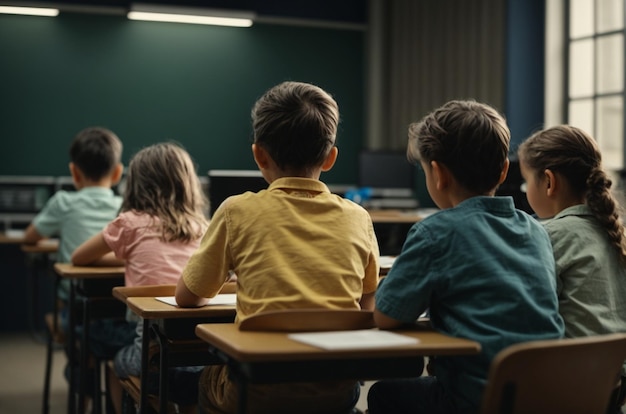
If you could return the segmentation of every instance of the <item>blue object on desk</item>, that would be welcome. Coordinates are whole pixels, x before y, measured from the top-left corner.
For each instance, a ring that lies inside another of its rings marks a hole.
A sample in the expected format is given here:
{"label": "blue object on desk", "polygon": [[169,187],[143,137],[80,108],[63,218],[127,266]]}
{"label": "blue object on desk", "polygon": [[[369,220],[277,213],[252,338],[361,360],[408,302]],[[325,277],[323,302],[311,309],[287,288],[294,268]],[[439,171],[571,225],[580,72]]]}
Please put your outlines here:
{"label": "blue object on desk", "polygon": [[350,200],[358,204],[362,205],[366,202],[370,200],[372,196],[372,187],[360,187],[362,188],[349,189],[345,194],[345,198]]}

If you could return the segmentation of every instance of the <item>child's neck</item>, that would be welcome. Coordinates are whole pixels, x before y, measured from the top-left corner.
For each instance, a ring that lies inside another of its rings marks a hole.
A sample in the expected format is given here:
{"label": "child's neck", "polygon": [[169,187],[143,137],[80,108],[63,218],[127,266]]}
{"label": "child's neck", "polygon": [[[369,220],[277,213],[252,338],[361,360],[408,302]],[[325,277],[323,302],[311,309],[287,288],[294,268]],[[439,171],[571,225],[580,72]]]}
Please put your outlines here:
{"label": "child's neck", "polygon": [[77,190],[80,190],[85,188],[94,187],[110,188],[112,187],[112,183],[110,179],[104,179],[100,180],[83,180],[83,182],[79,184],[75,183],[74,184]]}

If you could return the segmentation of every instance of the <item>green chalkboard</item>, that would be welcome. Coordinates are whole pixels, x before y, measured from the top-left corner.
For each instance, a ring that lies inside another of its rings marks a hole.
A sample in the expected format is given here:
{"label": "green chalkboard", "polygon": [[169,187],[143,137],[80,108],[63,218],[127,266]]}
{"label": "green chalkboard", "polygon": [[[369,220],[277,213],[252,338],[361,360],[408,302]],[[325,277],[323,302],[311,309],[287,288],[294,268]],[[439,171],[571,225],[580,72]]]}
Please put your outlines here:
{"label": "green chalkboard", "polygon": [[334,169],[322,177],[327,182],[341,184],[356,183],[358,153],[364,147],[365,75],[364,70],[365,31],[258,24],[250,28],[237,28],[131,21],[122,16],[67,14],[54,18],[0,15],[0,175],[67,175],[67,147],[77,130],[94,125],[105,126],[115,131],[124,142],[124,163],[142,147],[159,141],[174,140],[184,145],[196,161],[202,174],[211,169],[228,169],[255,168],[250,151],[250,109],[254,102],[266,89],[284,80],[296,80],[314,83],[329,91],[339,103],[342,119],[338,142],[340,157]]}

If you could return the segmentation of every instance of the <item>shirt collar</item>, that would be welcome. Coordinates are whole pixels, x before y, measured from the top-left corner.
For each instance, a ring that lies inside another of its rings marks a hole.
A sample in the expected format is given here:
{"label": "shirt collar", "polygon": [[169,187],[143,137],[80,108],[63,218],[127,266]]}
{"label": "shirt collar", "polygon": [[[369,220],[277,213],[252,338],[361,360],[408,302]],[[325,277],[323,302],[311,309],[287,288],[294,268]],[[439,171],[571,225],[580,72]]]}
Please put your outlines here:
{"label": "shirt collar", "polygon": [[324,193],[330,193],[330,191],[324,183],[316,179],[295,177],[283,177],[273,181],[267,190],[300,190]]}
{"label": "shirt collar", "polygon": [[495,213],[511,214],[515,209],[512,196],[474,196],[463,201],[456,206],[457,207],[462,206],[466,208],[472,208],[476,207],[494,212]]}
{"label": "shirt collar", "polygon": [[95,195],[96,194],[111,195],[115,194],[111,188],[98,186],[88,186],[90,187],[85,187],[78,191],[84,194],[91,194]]}
{"label": "shirt collar", "polygon": [[572,216],[592,216],[593,214],[587,205],[583,204],[578,204],[580,205],[575,205],[564,209],[555,215],[552,219],[558,219],[563,217]]}

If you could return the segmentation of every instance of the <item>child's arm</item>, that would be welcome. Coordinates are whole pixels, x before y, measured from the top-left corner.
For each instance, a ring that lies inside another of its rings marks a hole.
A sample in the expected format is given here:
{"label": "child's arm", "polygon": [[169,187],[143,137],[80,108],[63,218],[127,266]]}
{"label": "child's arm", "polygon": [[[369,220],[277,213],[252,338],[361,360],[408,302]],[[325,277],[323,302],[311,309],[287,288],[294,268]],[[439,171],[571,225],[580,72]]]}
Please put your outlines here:
{"label": "child's arm", "polygon": [[183,277],[180,277],[177,283],[175,292],[175,296],[177,304],[181,307],[194,307],[201,306],[207,303],[208,299],[198,296],[190,291],[184,281]]}
{"label": "child's arm", "polygon": [[373,293],[363,294],[360,300],[360,305],[362,310],[374,310],[375,306],[375,292],[371,292]]}
{"label": "child's arm", "polygon": [[404,325],[404,323],[400,321],[390,317],[384,314],[377,309],[374,309],[374,320],[377,326],[381,329],[393,329]]}
{"label": "child's arm", "polygon": [[112,252],[112,250],[105,241],[102,233],[98,233],[78,247],[74,251],[71,258],[73,264],[77,265],[115,266],[124,264],[124,260],[116,259]]}
{"label": "child's arm", "polygon": [[44,238],[44,236],[43,236],[38,232],[33,223],[30,223],[26,230],[25,229],[24,238],[24,242],[28,244],[34,244]]}

